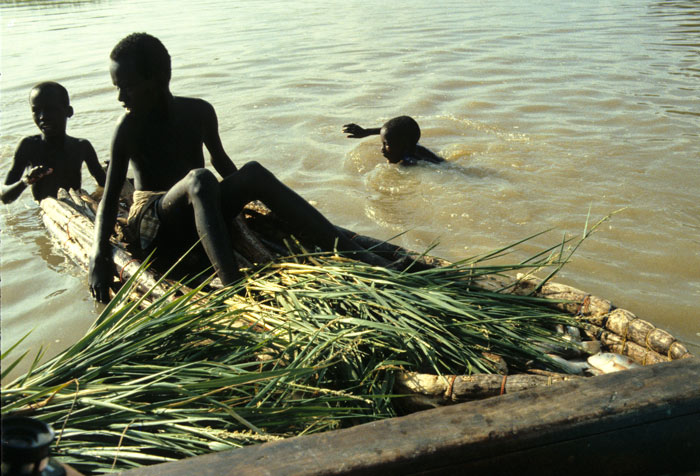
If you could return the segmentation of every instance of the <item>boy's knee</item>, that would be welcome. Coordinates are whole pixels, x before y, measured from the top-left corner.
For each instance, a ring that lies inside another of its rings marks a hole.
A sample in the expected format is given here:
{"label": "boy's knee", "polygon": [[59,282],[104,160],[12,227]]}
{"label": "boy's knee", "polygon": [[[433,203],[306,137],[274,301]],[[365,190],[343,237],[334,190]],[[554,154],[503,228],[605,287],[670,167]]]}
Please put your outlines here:
{"label": "boy's knee", "polygon": [[250,161],[243,165],[240,170],[242,172],[249,175],[257,176],[265,174],[270,174],[270,172],[263,166],[257,161]]}
{"label": "boy's knee", "polygon": [[218,181],[212,172],[204,168],[198,168],[190,171],[186,176],[188,193],[191,197],[200,197],[206,194],[216,193],[218,185]]}

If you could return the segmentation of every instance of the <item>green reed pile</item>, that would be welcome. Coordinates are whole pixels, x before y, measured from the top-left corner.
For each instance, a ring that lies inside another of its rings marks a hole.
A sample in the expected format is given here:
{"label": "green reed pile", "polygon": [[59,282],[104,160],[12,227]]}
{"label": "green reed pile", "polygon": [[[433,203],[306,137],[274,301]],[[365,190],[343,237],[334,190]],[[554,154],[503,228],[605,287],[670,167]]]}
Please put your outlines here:
{"label": "green reed pile", "polygon": [[[475,286],[473,279],[517,270],[550,267],[556,270],[565,262],[560,253],[548,251],[517,265],[485,265],[486,260],[507,253],[506,247],[487,256],[441,268],[412,272],[399,272],[371,266],[330,254],[305,254],[272,263],[252,272],[236,285],[217,291],[179,287],[144,308],[128,297],[136,276],[119,292],[83,338],[56,357],[39,366],[36,359],[27,373],[2,388],[2,414],[30,414],[52,425],[57,433],[54,453],[87,474],[108,472],[303,434],[323,431],[395,415],[393,387],[394,373],[405,370],[455,374],[493,371],[493,364],[482,352],[500,354],[513,370],[532,364],[558,371],[536,346],[541,343],[565,344],[552,328],[556,323],[570,323],[572,318],[545,306],[538,298],[484,291]],[[12,347],[3,356],[3,377],[23,356],[7,364]]]}

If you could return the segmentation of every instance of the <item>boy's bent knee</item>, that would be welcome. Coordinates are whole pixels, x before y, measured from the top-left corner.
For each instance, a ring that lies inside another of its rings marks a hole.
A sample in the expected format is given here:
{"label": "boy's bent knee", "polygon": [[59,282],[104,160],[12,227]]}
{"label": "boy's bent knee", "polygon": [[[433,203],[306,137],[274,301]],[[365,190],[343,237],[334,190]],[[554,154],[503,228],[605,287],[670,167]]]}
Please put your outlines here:
{"label": "boy's bent knee", "polygon": [[210,170],[203,168],[191,170],[187,175],[186,180],[188,195],[191,197],[201,197],[208,194],[217,193],[218,189],[218,181],[214,175]]}
{"label": "boy's bent knee", "polygon": [[251,161],[244,164],[241,168],[239,172],[244,174],[253,179],[260,178],[267,176],[274,176],[270,171],[266,169],[263,165],[256,161]]}

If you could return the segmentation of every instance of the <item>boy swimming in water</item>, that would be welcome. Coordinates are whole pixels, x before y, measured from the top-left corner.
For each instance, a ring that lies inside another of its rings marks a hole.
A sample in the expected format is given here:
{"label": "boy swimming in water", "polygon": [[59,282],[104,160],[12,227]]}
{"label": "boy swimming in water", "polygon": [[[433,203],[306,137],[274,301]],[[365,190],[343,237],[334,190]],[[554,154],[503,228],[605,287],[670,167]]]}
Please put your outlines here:
{"label": "boy swimming in water", "polygon": [[[140,234],[140,244],[145,251],[157,248],[157,255],[164,253],[171,255],[183,252],[199,239],[207,256],[218,276],[225,285],[241,278],[227,227],[249,201],[259,200],[300,232],[309,231],[316,243],[329,250],[336,246],[339,250],[353,252],[358,257],[372,264],[388,264],[385,260],[369,252],[351,240],[301,197],[282,183],[270,172],[257,162],[249,162],[238,170],[224,150],[219,136],[217,116],[212,105],[202,99],[173,96],[170,91],[171,65],[169,53],[159,39],[145,33],[134,33],[121,40],[112,51],[110,71],[113,82],[119,91],[118,99],[127,111],[118,121],[114,135],[104,195],[97,212],[96,231],[89,272],[89,285],[94,298],[104,302],[109,300],[108,290],[113,280],[114,267],[109,240],[116,220],[119,194],[130,163],[134,174],[135,195],[129,221]],[[221,182],[205,166],[203,144],[209,151],[213,168],[224,178]]]}
{"label": "boy swimming in water", "polygon": [[408,116],[399,116],[389,120],[380,128],[372,128],[366,129],[354,123],[343,125],[343,132],[349,134],[348,138],[362,138],[372,135],[380,135],[382,143],[382,154],[391,163],[397,163],[403,165],[414,165],[419,161],[437,163],[444,162],[443,158],[438,156],[428,149],[418,144],[421,135],[420,128],[415,120]]}
{"label": "boy swimming in water", "polygon": [[12,165],[0,192],[2,202],[6,204],[15,201],[27,187],[31,186],[33,197],[37,202],[49,196],[56,197],[59,189],[80,189],[82,163],[86,164],[91,174],[100,186],[105,186],[105,173],[100,165],[93,147],[88,140],[70,137],[66,133],[67,119],[71,117],[74,111],[70,104],[68,92],[63,86],[55,82],[42,82],[31,89],[29,100],[34,121],[42,134],[22,138],[15,153]]}

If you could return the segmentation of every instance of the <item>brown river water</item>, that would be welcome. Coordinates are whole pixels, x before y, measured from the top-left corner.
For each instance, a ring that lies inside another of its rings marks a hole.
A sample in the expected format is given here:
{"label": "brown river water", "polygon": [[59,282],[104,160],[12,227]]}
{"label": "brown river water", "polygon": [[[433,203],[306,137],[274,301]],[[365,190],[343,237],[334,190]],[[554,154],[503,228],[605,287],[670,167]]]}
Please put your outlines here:
{"label": "brown river water", "polygon": [[[171,0],[107,1],[4,1],[1,5],[0,171],[4,179],[20,138],[37,132],[26,100],[31,87],[41,80],[57,80],[69,89],[75,114],[68,122],[68,134],[91,140],[101,160],[107,160],[113,126],[122,111],[108,73],[108,53],[121,37],[138,30],[159,36],[173,56],[173,94],[202,97],[216,106],[224,147],[238,166],[252,159],[261,162],[338,224],[383,239],[402,233],[394,242],[420,251],[437,244],[431,253],[452,260],[480,254],[548,229],[554,230],[513,251],[512,262],[583,231],[589,212],[591,223],[617,211],[583,244],[556,280],[604,297],[671,332],[697,354],[700,348],[700,3],[692,1],[484,2],[406,0],[388,6],[388,2]],[[28,192],[16,202],[0,206],[3,350],[33,329],[22,347],[54,354],[78,338],[102,309],[89,296],[86,275],[51,242]],[[447,164],[399,168],[386,163],[380,153],[379,138],[346,139],[340,128],[350,121],[372,128],[401,113],[415,117],[424,131],[420,143],[446,158]],[[85,171],[84,187],[92,191],[95,185]]]}

